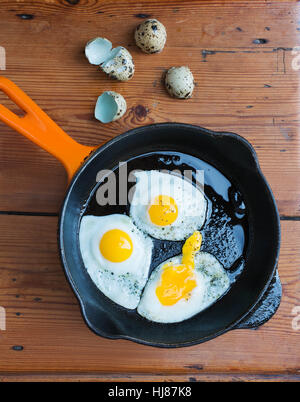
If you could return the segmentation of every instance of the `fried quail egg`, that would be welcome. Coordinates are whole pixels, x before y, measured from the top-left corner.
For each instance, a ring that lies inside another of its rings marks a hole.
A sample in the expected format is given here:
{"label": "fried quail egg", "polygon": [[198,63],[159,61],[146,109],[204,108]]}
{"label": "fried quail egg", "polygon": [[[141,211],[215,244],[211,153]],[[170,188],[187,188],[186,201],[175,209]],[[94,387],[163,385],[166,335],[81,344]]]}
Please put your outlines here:
{"label": "fried quail egg", "polygon": [[183,99],[187,99],[191,97],[194,89],[194,81],[193,74],[187,66],[183,66],[179,67],[171,67],[167,72],[165,78],[165,85],[168,92],[172,97]]}
{"label": "fried quail egg", "polygon": [[182,255],[171,258],[159,265],[152,273],[147,283],[137,309],[138,313],[149,320],[162,323],[171,323],[180,322],[193,316],[206,308],[212,304],[218,299],[228,290],[230,283],[228,275],[220,263],[213,255],[203,252],[199,252],[201,245],[202,237],[200,233],[196,231],[185,243],[182,250]]}
{"label": "fried quail egg", "polygon": [[135,224],[139,229],[155,238],[165,240],[181,240],[185,239],[195,231],[201,228],[205,221],[207,206],[207,201],[202,191],[187,180],[173,174],[156,171],[140,171],[135,173],[137,181],[135,185],[130,207],[130,214]]}
{"label": "fried quail egg", "polygon": [[135,40],[138,47],[144,52],[149,54],[158,53],[162,51],[164,47],[166,41],[167,35],[164,25],[155,19],[149,19],[138,25],[135,31]]}
{"label": "fried quail egg", "polygon": [[91,278],[100,291],[117,304],[129,309],[135,309],[139,302],[141,293],[146,283],[151,260],[152,250],[152,240],[137,228],[136,228],[129,216],[118,214],[103,216],[97,216],[87,215],[82,217],[79,233],[79,239],[80,249],[84,265]]}

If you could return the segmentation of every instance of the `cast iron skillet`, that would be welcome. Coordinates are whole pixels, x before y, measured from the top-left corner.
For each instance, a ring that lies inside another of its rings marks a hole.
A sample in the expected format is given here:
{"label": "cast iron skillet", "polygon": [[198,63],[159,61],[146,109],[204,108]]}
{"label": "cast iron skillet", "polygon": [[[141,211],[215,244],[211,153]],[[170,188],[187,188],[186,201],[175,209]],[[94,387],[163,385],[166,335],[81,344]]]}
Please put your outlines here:
{"label": "cast iron skillet", "polygon": [[[26,95],[17,86],[3,76],[0,80],[0,88],[27,114],[20,118],[0,104],[0,119],[57,157],[65,166],[71,181],[62,206],[58,233],[60,254],[66,276],[80,303],[83,316],[87,324],[96,334],[113,339],[126,339],[153,346],[168,347],[180,347],[201,343],[232,329],[241,328],[254,328],[269,320],[278,308],[281,297],[281,287],[279,278],[276,270],[280,243],[280,222],[275,202],[270,187],[263,176],[253,147],[244,139],[236,134],[215,132],[197,126],[175,123],[154,124],[130,130],[99,147],[88,147],[78,144],[65,133]],[[80,221],[86,202],[95,186],[95,179],[99,170],[115,168],[119,162],[154,151],[172,151],[192,155],[214,166],[234,183],[242,195],[246,205],[248,220],[248,234],[245,266],[238,279],[221,299],[207,309],[188,320],[175,324],[160,324],[151,322],[113,303],[100,292],[93,283],[83,265],[80,253],[78,235]]]}

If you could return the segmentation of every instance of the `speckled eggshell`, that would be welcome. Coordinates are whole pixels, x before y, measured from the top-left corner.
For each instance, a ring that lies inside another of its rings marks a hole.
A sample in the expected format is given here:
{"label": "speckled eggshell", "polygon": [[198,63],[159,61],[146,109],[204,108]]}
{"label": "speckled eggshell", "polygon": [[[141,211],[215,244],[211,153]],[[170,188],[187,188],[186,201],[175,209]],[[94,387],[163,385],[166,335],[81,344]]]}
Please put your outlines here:
{"label": "speckled eggshell", "polygon": [[123,47],[120,47],[120,51],[118,53],[114,58],[109,60],[105,63],[103,63],[101,67],[104,72],[108,74],[111,78],[116,79],[122,81],[127,81],[131,79],[134,73],[135,68],[133,60],[131,55],[127,49]]}
{"label": "speckled eggshell", "polygon": [[149,54],[158,53],[162,51],[164,47],[166,41],[167,35],[164,25],[155,19],[149,19],[138,25],[135,31],[135,40],[138,47],[144,52]]}
{"label": "speckled eggshell", "polygon": [[125,100],[123,96],[113,91],[109,91],[108,93],[112,96],[117,104],[118,108],[117,112],[114,117],[112,121],[115,121],[122,117],[125,113],[127,108],[127,105]]}
{"label": "speckled eggshell", "polygon": [[173,67],[169,69],[166,75],[165,80],[166,89],[171,96],[182,99],[187,99],[191,97],[193,92],[194,86],[194,81],[193,74],[187,66],[182,66],[180,67]]}

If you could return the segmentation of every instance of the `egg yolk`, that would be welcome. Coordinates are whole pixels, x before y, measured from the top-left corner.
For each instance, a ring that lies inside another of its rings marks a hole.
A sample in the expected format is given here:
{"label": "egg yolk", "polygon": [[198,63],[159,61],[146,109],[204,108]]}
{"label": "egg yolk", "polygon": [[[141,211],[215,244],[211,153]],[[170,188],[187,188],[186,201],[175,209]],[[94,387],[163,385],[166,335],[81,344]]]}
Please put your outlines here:
{"label": "egg yolk", "polygon": [[171,224],[177,219],[178,213],[178,208],[173,198],[169,196],[165,195],[160,195],[155,197],[148,209],[148,212],[151,222],[159,226],[166,226]]}
{"label": "egg yolk", "polygon": [[113,229],[106,232],[102,237],[99,246],[100,251],[104,258],[111,262],[118,263],[122,262],[128,259],[132,253],[133,249],[133,244],[131,239],[129,235],[125,232],[121,230],[117,229]]}
{"label": "egg yolk", "polygon": [[200,250],[202,240],[202,236],[200,232],[196,231],[193,235],[188,238],[183,246],[182,253],[183,254],[181,264],[175,265],[168,263],[163,266],[163,270],[160,282],[156,289],[156,294],[161,304],[167,306],[173,305],[183,298],[188,299],[192,290],[196,287],[195,265],[194,261],[195,253]]}

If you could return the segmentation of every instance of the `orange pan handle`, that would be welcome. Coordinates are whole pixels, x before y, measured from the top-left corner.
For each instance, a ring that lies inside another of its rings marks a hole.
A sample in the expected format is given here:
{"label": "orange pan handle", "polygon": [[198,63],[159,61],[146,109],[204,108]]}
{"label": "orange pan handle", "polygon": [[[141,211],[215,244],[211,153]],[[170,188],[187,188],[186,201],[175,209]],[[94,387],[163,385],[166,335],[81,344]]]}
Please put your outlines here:
{"label": "orange pan handle", "polygon": [[79,144],[69,136],[44,112],[16,85],[11,81],[4,77],[0,77],[0,89],[18,106],[25,112],[24,116],[20,117],[4,106],[0,104],[0,120],[26,137],[47,151],[61,161],[67,172],[69,181],[86,157],[98,147],[92,147]]}

